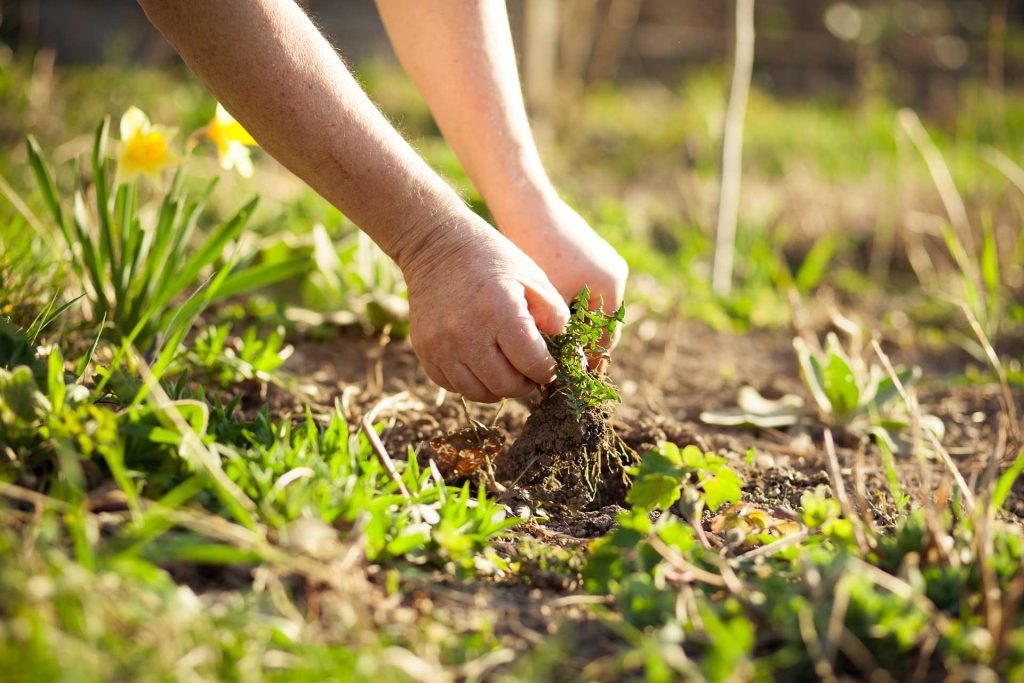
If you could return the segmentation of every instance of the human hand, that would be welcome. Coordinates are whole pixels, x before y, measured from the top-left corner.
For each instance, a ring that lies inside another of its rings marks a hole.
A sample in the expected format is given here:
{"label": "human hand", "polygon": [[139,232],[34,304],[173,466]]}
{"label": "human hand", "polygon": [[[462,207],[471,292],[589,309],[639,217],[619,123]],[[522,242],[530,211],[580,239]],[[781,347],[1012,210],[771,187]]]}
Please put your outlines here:
{"label": "human hand", "polygon": [[[527,255],[540,267],[565,300],[570,301],[585,285],[589,287],[591,307],[614,312],[622,304],[629,266],[610,244],[597,234],[577,212],[550,191],[536,198],[523,201],[496,217],[499,227]],[[614,347],[621,333],[619,328],[612,340],[606,340],[608,351]]]}
{"label": "human hand", "polygon": [[401,264],[408,288],[410,307],[410,338],[415,351],[429,377],[440,386],[478,402],[495,402],[502,398],[523,396],[554,379],[555,364],[540,333],[557,334],[563,330],[569,315],[568,307],[540,268],[515,245],[467,209],[429,233],[431,237]]}

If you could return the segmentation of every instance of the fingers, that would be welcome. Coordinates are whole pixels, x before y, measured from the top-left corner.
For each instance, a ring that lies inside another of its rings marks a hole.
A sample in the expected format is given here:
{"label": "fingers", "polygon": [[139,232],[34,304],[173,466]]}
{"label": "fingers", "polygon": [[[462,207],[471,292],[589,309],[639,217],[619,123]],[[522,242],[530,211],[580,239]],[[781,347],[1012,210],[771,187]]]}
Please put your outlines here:
{"label": "fingers", "polygon": [[569,308],[556,289],[548,283],[523,282],[526,303],[530,314],[536,326],[541,332],[551,335],[561,333],[568,322],[570,315]]}
{"label": "fingers", "polygon": [[492,393],[475,373],[466,365],[462,363],[457,363],[448,369],[447,373],[453,381],[454,391],[461,394],[468,400],[480,403],[493,403],[501,400],[501,395]]}
{"label": "fingers", "polygon": [[535,387],[534,383],[528,379],[512,365],[498,345],[494,344],[487,353],[471,363],[471,369],[476,377],[492,395],[498,397],[517,398],[525,396],[532,392]]}
{"label": "fingers", "polygon": [[429,360],[422,357],[417,353],[420,363],[430,380],[439,386],[449,391],[459,393],[452,382],[447,376],[440,367]]}
{"label": "fingers", "polygon": [[526,396],[534,390],[537,384],[546,384],[553,380],[555,364],[532,320],[524,312],[520,324],[498,330],[498,340],[489,344],[482,339],[472,346],[486,349],[473,354],[464,362],[453,357],[436,362],[427,358],[420,359],[428,376],[437,384],[474,402],[490,403],[505,398],[516,398]]}
{"label": "fingers", "polygon": [[527,315],[521,315],[510,320],[498,331],[496,339],[498,347],[507,360],[517,371],[537,384],[543,385],[554,380],[556,363],[549,351],[545,342],[532,318]]}

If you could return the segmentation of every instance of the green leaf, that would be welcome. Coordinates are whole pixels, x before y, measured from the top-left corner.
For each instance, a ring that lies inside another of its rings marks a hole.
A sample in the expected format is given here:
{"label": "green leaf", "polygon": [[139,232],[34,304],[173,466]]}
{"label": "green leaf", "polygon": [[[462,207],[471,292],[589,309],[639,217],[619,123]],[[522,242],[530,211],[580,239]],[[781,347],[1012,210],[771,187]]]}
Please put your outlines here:
{"label": "green leaf", "polygon": [[404,528],[402,534],[387,543],[385,549],[387,553],[393,557],[400,557],[415,550],[423,548],[429,542],[430,538],[429,530],[424,530],[421,526]]}
{"label": "green leaf", "polygon": [[1024,448],[1022,448],[1009,468],[1000,475],[993,492],[992,499],[992,504],[993,508],[998,509],[1002,508],[1012,489],[1017,480],[1024,471]]}
{"label": "green leaf", "polygon": [[795,282],[797,290],[802,293],[807,293],[820,283],[832,258],[836,251],[837,241],[834,237],[826,236],[817,240],[807,253],[797,273]]}
{"label": "green leaf", "polygon": [[[156,283],[159,288],[153,301],[150,306],[151,311],[163,309],[176,296],[188,288],[195,282],[203,268],[209,265],[220,256],[227,244],[238,236],[248,221],[255,209],[258,199],[254,198],[248,202],[233,216],[208,235],[201,248],[188,259],[169,283]],[[211,285],[211,296],[217,294],[216,289]]]}
{"label": "green leaf", "polygon": [[797,355],[798,362],[805,384],[818,407],[822,413],[828,415],[833,414],[832,404],[822,385],[822,379],[823,371],[820,363],[812,354],[806,342],[798,336],[793,342],[794,349]]}
{"label": "green leaf", "polygon": [[665,474],[656,473],[642,476],[637,479],[628,493],[626,499],[633,506],[648,511],[657,509],[666,510],[680,498],[680,482],[678,478]]}
{"label": "green leaf", "polygon": [[263,264],[231,272],[217,291],[212,300],[218,300],[298,277],[309,272],[311,265],[308,258],[297,258],[292,260],[273,263]]}
{"label": "green leaf", "polygon": [[[887,375],[880,379],[875,395],[867,402],[880,410],[889,402],[898,396],[898,390],[891,376]],[[916,366],[911,368],[897,371],[896,375],[900,382],[905,388],[909,386],[921,377],[921,369]]]}
{"label": "green leaf", "polygon": [[172,541],[165,541],[151,548],[150,553],[164,562],[172,560],[184,561],[198,564],[215,565],[236,565],[257,564],[264,560],[263,556],[257,552],[229,545],[210,542],[204,539],[185,538]]}
{"label": "green leaf", "polygon": [[822,378],[822,386],[832,408],[833,415],[841,419],[849,417],[856,413],[860,398],[860,389],[858,385],[849,359],[839,345],[837,337],[830,333],[827,339],[827,356]]}
{"label": "green leaf", "polygon": [[71,235],[58,198],[53,176],[43,158],[42,152],[37,142],[32,135],[26,139],[29,162],[46,205],[65,238],[69,247],[73,246],[74,242]]}
{"label": "green leaf", "polygon": [[705,453],[698,447],[692,444],[685,447],[680,454],[683,465],[688,468],[700,470],[707,468],[707,458]]}
{"label": "green leaf", "polygon": [[708,509],[713,511],[725,504],[738,502],[742,495],[742,480],[736,472],[725,467],[720,467],[713,476],[703,481],[700,486],[705,491],[705,502]]}
{"label": "green leaf", "polygon": [[788,394],[776,400],[766,399],[753,387],[745,386],[740,389],[737,401],[739,405],[735,408],[713,411],[705,411],[700,414],[701,421],[710,424],[725,426],[739,426],[748,425],[763,428],[782,428],[797,424],[805,413],[803,398]]}
{"label": "green leaf", "polygon": [[16,367],[11,371],[0,369],[0,406],[6,405],[16,417],[28,422],[45,417],[51,410],[50,402],[39,390],[31,370],[28,366],[21,365]]}
{"label": "green leaf", "polygon": [[901,485],[892,450],[888,441],[881,438],[877,440],[891,496],[898,507],[903,507],[909,502],[909,498],[904,492]]}
{"label": "green leaf", "polygon": [[686,473],[683,469],[682,457],[679,450],[675,445],[668,442],[661,443],[657,450],[652,450],[644,454],[639,468],[633,468],[638,476],[643,476],[649,474],[666,474],[676,477],[681,477]]}

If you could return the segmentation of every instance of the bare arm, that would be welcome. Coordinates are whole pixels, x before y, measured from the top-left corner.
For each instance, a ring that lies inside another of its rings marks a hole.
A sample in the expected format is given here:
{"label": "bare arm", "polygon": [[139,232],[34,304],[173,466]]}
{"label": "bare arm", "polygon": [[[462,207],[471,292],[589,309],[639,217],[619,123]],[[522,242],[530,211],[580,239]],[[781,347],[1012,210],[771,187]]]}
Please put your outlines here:
{"label": "bare arm", "polygon": [[567,300],[586,283],[612,309],[621,302],[627,274],[626,264],[610,246],[593,231],[579,215],[559,199],[546,174],[532,135],[523,102],[505,4],[500,0],[434,0],[430,2],[408,2],[404,0],[376,0],[398,56],[424,96],[440,128],[488,204],[501,230],[539,264]]}
{"label": "bare arm", "polygon": [[538,331],[556,332],[568,315],[551,284],[528,258],[469,211],[450,187],[424,163],[376,109],[326,41],[293,0],[139,0],[147,14],[205,84],[269,153],[333,203],[374,239],[401,267],[409,285],[413,344],[429,375],[438,383],[478,401],[525,393],[531,386],[525,376],[541,383],[550,377],[553,364]]}

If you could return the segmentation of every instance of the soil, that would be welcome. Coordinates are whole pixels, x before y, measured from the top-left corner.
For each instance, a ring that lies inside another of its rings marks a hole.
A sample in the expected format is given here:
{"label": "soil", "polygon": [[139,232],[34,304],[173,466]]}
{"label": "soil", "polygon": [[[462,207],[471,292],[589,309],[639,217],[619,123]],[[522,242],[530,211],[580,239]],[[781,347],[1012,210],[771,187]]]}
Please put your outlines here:
{"label": "soil", "polygon": [[624,502],[629,482],[625,468],[639,462],[638,454],[620,440],[611,424],[611,407],[590,408],[578,419],[571,411],[563,393],[556,386],[549,390],[527,420],[519,437],[506,453],[497,458],[496,479],[510,489],[522,488],[533,502],[568,513],[600,508]]}
{"label": "soil", "polygon": [[[746,480],[745,500],[764,507],[797,507],[802,492],[828,482],[819,427],[809,433],[709,426],[698,421],[699,412],[733,406],[740,386],[748,383],[770,398],[787,393],[804,394],[788,330],[754,331],[741,335],[715,331],[696,322],[646,319],[630,325],[608,371],[623,400],[607,417],[617,439],[597,414],[585,418],[582,438],[564,408],[540,395],[495,406],[470,404],[468,416],[460,400],[433,385],[421,370],[408,342],[369,339],[357,334],[342,334],[330,341],[301,341],[285,368],[308,390],[303,393],[272,388],[265,398],[253,396],[242,408],[255,412],[267,401],[275,414],[301,414],[303,400],[329,412],[338,401],[353,426],[367,412],[387,424],[381,437],[394,458],[410,452],[423,458],[433,438],[467,429],[470,419],[494,427],[485,455],[505,483],[514,483],[551,509],[550,527],[585,512],[623,503],[619,458],[604,458],[597,484],[591,469],[584,477],[569,464],[581,455],[568,447],[577,438],[590,451],[644,452],[666,439],[681,446],[692,444],[728,457]],[[943,352],[902,342],[885,346],[895,363],[922,366],[924,379],[915,387],[922,410],[941,416],[948,430],[943,443],[970,484],[979,482],[998,443],[998,418],[1002,411],[998,388],[966,385],[958,379],[969,360],[951,348]],[[864,452],[855,441],[839,442],[839,459],[850,490],[876,494],[888,490],[880,459],[871,446]],[[951,476],[940,462],[929,462],[925,472],[914,457],[897,461],[904,489],[914,496],[948,487]],[[1006,508],[1024,517],[1024,486],[1018,484]],[[1015,455],[1020,445],[1010,443],[1003,449],[1005,462]],[[1024,391],[1014,390],[1018,405],[1024,404]],[[495,443],[517,444],[505,451]]]}

